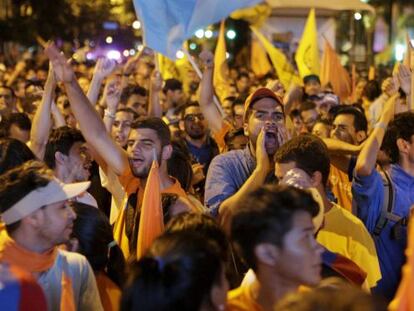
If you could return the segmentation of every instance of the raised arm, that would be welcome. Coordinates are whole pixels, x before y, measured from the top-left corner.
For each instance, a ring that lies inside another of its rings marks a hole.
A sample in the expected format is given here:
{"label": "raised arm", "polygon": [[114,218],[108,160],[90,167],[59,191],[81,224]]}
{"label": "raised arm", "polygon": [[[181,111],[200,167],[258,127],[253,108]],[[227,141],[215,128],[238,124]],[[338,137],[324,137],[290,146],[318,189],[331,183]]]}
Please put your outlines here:
{"label": "raised arm", "polygon": [[375,167],[376,163],[377,156],[385,134],[386,128],[394,115],[395,107],[399,95],[400,94],[396,93],[388,99],[385,105],[381,116],[378,123],[374,127],[372,132],[369,136],[364,145],[358,157],[356,165],[356,174],[360,176],[366,176],[370,175]]}
{"label": "raised arm", "polygon": [[51,106],[53,98],[56,85],[56,81],[54,75],[52,63],[49,63],[49,67],[48,76],[46,81],[44,90],[41,102],[37,108],[34,116],[30,133],[30,141],[29,145],[34,154],[40,159],[44,158],[45,149],[48,139],[50,130],[52,125],[51,114]]}
{"label": "raised arm", "polygon": [[107,76],[111,74],[115,67],[115,62],[112,60],[104,58],[99,58],[95,66],[93,77],[88,90],[87,96],[91,104],[95,106],[99,96],[100,89],[102,85],[103,81]]}
{"label": "raised arm", "polygon": [[149,116],[161,118],[162,116],[162,109],[159,96],[159,93],[162,89],[162,85],[163,81],[160,72],[156,70],[154,70],[151,76],[151,80],[149,94],[149,101],[148,114]]}
{"label": "raised arm", "polygon": [[219,132],[222,128],[224,119],[219,111],[213,101],[214,91],[213,81],[214,63],[214,55],[209,51],[203,51],[199,57],[202,62],[204,66],[204,70],[203,75],[200,82],[199,101],[201,110],[209,125],[210,129],[214,132]]}
{"label": "raised arm", "polygon": [[119,104],[121,92],[120,85],[120,81],[116,78],[115,78],[108,81],[105,87],[104,92],[104,96],[106,105],[106,109],[105,109],[103,121],[106,129],[108,133],[112,133],[111,132],[112,127],[115,120],[115,115]]}
{"label": "raised arm", "polygon": [[118,175],[122,174],[128,166],[128,158],[126,152],[114,142],[107,132],[103,123],[99,115],[81,89],[75,77],[73,70],[62,53],[60,53],[53,43],[48,43],[45,49],[46,54],[52,62],[57,79],[63,82],[71,105],[72,110],[78,122],[83,135],[87,141],[100,155],[114,171]]}

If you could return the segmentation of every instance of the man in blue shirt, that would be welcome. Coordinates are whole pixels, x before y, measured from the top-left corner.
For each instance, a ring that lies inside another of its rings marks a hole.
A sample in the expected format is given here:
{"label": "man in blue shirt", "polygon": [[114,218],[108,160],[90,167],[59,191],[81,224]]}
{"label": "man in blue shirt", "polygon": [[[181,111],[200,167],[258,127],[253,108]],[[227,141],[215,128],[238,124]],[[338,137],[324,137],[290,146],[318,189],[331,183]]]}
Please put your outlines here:
{"label": "man in blue shirt", "polygon": [[[409,215],[411,207],[414,203],[414,112],[407,112],[396,115],[394,120],[390,122],[393,117],[398,94],[395,94],[386,103],[380,121],[375,125],[373,131],[365,143],[357,160],[352,188],[354,201],[357,205],[358,216],[365,224],[370,233],[374,236],[382,275],[382,279],[373,291],[390,299],[394,296],[401,277],[401,267],[405,261],[404,251],[406,246],[406,229],[404,222]],[[385,219],[381,216],[384,207],[384,191],[389,191],[384,186],[383,179],[380,174],[375,168],[376,160],[381,144],[393,163],[388,171],[394,190],[394,197],[393,214],[401,218],[401,222],[396,219],[387,219],[384,227],[378,231],[379,220]]]}
{"label": "man in blue shirt", "polygon": [[210,208],[213,215],[219,216],[219,220],[226,230],[228,230],[233,212],[237,202],[241,198],[246,194],[256,189],[265,183],[267,177],[273,178],[273,170],[274,165],[273,157],[277,150],[287,138],[283,105],[281,100],[272,90],[265,88],[259,88],[246,99],[244,114],[244,128],[245,134],[249,139],[248,146],[243,150],[235,150],[215,157],[211,163],[206,182],[205,193],[205,204]]}

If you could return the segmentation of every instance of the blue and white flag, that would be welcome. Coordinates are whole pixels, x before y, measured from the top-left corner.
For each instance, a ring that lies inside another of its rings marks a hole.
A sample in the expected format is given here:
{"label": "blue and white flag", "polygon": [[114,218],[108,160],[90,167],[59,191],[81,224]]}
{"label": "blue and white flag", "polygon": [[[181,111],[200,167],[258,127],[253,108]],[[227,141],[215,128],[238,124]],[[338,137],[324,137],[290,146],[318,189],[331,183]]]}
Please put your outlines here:
{"label": "blue and white flag", "polygon": [[134,6],[138,17],[142,24],[144,37],[144,44],[162,54],[172,59],[176,59],[176,52],[181,48],[184,41],[192,36],[196,30],[217,22],[225,18],[234,11],[241,8],[252,6],[263,0],[134,0]]}

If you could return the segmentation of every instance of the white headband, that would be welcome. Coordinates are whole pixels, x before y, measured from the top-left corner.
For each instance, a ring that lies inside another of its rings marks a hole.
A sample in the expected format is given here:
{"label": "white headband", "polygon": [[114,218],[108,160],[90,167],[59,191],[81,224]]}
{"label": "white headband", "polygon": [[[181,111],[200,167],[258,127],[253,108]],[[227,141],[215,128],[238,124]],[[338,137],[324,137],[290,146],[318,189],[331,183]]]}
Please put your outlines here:
{"label": "white headband", "polygon": [[3,213],[1,215],[2,221],[7,225],[18,221],[37,210],[43,206],[67,200],[76,196],[87,190],[90,185],[90,181],[77,183],[65,184],[55,179],[54,179],[49,182],[47,186],[35,189],[29,193],[24,197]]}

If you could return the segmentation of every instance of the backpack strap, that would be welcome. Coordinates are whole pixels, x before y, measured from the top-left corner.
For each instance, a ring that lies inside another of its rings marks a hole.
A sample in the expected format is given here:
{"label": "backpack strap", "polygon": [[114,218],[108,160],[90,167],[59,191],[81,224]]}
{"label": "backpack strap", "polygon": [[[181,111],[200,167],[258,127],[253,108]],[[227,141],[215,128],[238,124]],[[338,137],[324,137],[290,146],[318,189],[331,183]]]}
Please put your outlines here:
{"label": "backpack strap", "polygon": [[395,193],[394,186],[387,172],[380,166],[380,170],[379,172],[381,176],[383,184],[384,190],[383,202],[380,216],[377,222],[373,232],[374,236],[379,236],[389,220],[396,222],[400,221],[403,217],[393,214],[394,202],[394,195]]}

